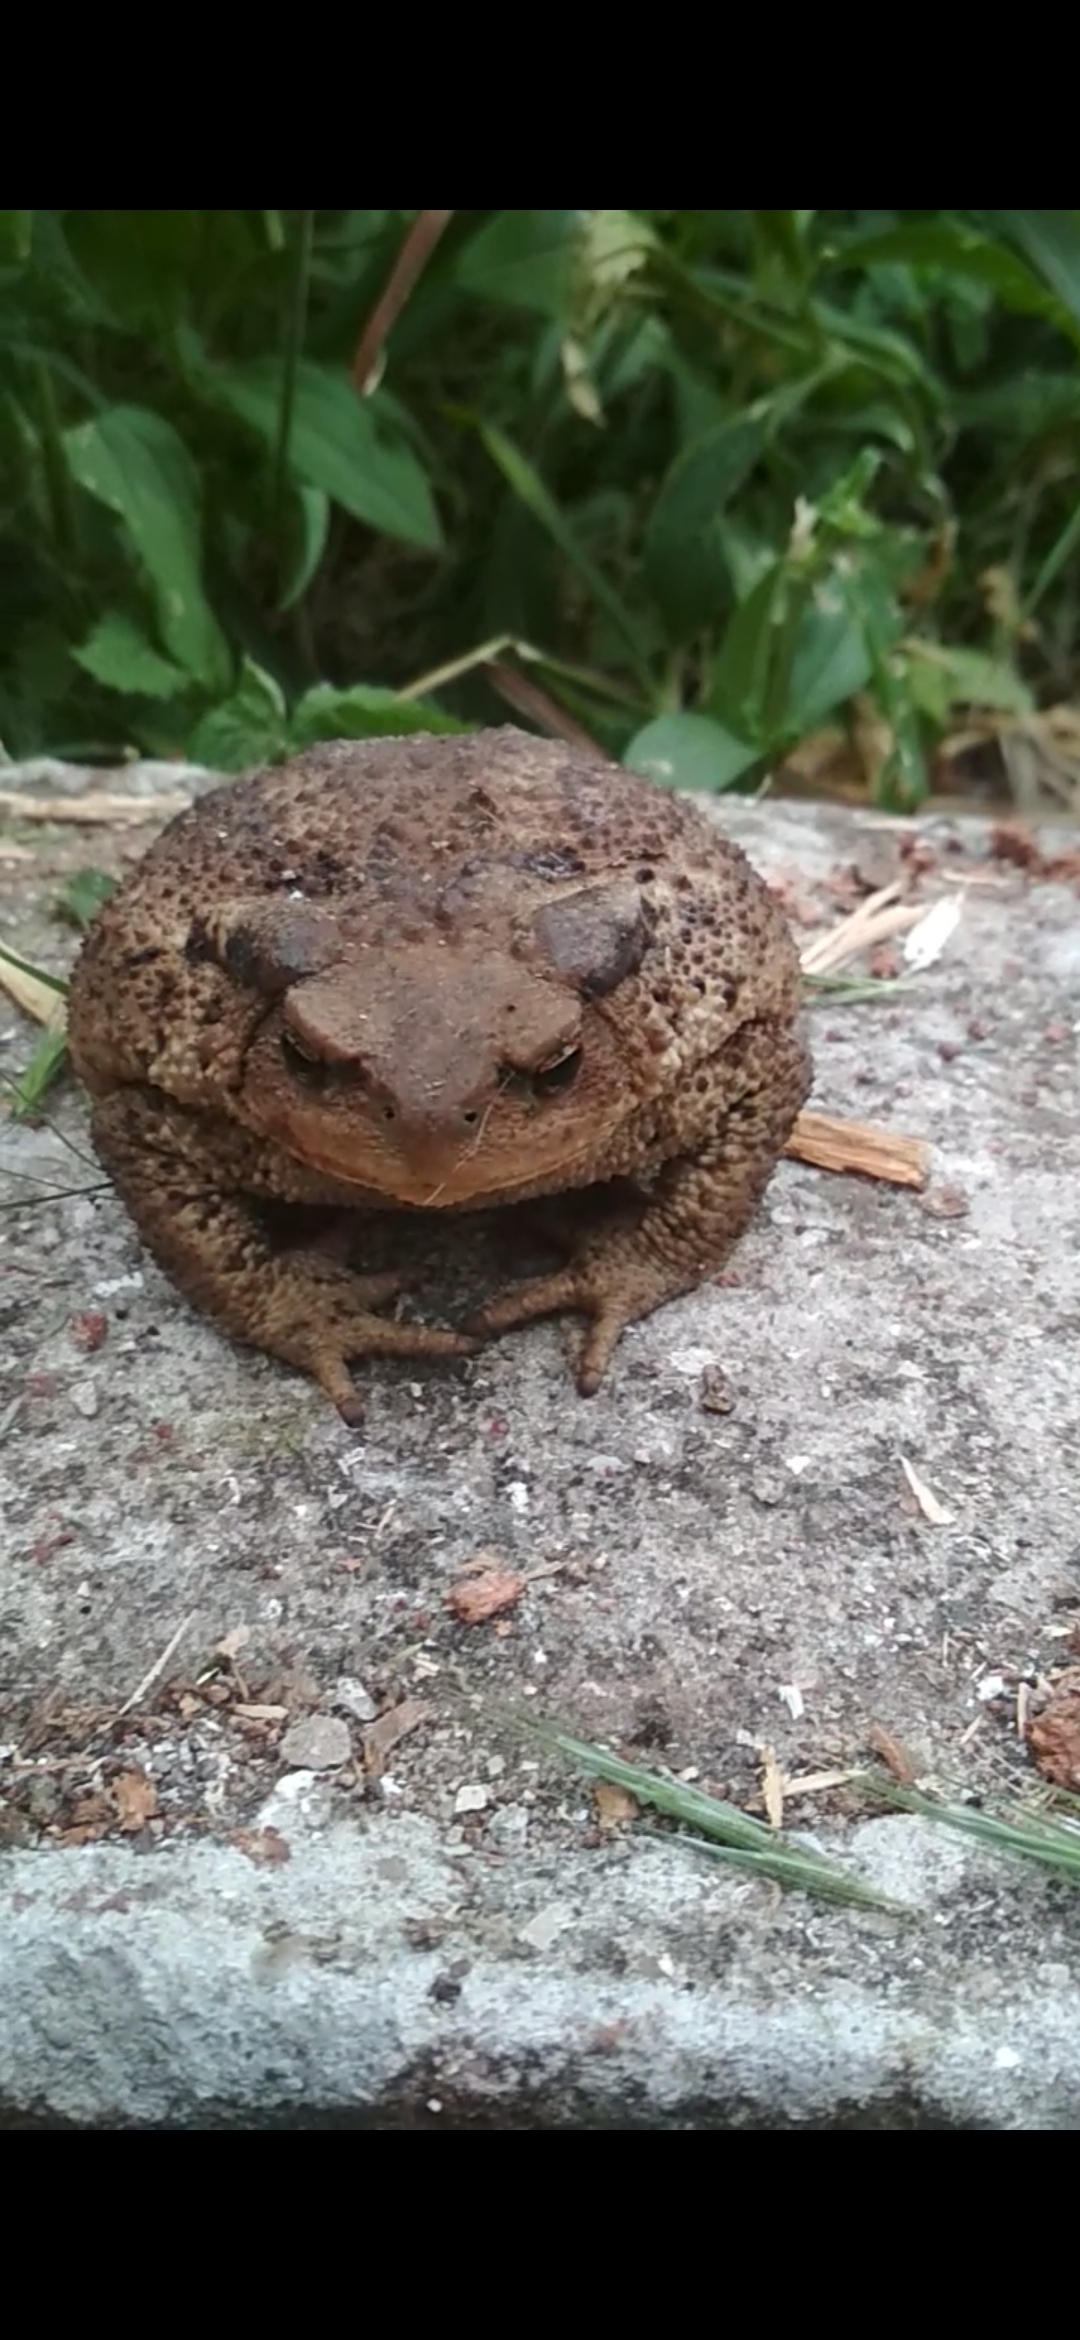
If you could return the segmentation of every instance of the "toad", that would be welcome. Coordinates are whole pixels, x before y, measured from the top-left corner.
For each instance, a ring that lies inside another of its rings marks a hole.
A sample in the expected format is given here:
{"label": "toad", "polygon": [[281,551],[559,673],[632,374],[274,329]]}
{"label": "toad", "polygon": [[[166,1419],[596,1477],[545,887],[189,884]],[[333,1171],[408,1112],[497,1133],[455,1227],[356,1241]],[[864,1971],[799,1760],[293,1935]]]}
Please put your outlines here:
{"label": "toad", "polygon": [[[623,1328],[718,1271],[749,1220],[810,1086],[809,1058],[798,1028],[800,967],[782,912],[740,851],[690,803],[588,753],[511,729],[333,742],[214,790],[172,822],[97,917],[71,980],[70,1054],[92,1100],[94,1145],[150,1251],[184,1294],[232,1334],[310,1373],[350,1422],[360,1418],[353,1359],[463,1356],[508,1329],[564,1309],[587,1319],[576,1365],[579,1390],[596,1391]],[[355,1229],[363,1212],[463,1213],[630,1180],[636,1205],[582,1231],[566,1264],[485,1299],[459,1332],[379,1313],[405,1279],[355,1271],[339,1247],[280,1242],[275,1205],[329,1205]]]}

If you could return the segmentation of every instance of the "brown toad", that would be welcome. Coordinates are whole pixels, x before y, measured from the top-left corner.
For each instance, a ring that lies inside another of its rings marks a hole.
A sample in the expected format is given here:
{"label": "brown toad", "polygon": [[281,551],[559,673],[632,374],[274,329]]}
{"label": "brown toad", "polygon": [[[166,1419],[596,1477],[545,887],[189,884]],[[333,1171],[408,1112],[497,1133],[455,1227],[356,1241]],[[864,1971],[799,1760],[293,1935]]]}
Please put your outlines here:
{"label": "brown toad", "polygon": [[[797,1029],[800,969],[782,914],[742,854],[691,805],[598,758],[506,728],[474,734],[331,743],[210,793],[172,822],[96,920],[71,982],[69,1036],[75,1066],[93,1096],[93,1141],[150,1250],[187,1296],[234,1334],[310,1372],[349,1420],[360,1414],[348,1360],[367,1355],[467,1355],[481,1338],[564,1308],[590,1319],[577,1365],[580,1390],[596,1390],[623,1327],[716,1271],[748,1221],[808,1090],[811,1068]],[[280,1246],[267,1204],[321,1204],[348,1210],[471,1211],[629,1177],[638,1180],[636,1213],[582,1234],[569,1265],[488,1299],[461,1334],[379,1316],[404,1279],[357,1274],[329,1252]]]}

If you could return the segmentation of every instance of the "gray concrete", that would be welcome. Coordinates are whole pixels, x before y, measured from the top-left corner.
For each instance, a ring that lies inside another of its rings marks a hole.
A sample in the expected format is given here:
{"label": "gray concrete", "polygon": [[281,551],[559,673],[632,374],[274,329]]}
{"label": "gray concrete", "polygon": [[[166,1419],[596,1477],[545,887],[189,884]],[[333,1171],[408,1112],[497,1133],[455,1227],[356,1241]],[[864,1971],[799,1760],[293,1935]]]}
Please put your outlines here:
{"label": "gray concrete", "polygon": [[[1080,1604],[1076,1527],[1080,910],[1074,890],[1001,870],[968,891],[959,933],[906,998],[812,1009],[818,1105],[930,1137],[935,1155],[928,1200],[784,1163],[731,1275],[628,1334],[601,1396],[579,1401],[566,1374],[567,1326],[516,1334],[459,1369],[358,1368],[370,1402],[364,1435],[349,1434],[312,1388],[194,1320],[150,1264],[108,1190],[48,1199],[50,1186],[96,1187],[79,1099],[61,1095],[49,1129],[0,1131],[10,1195],[43,1198],[4,1211],[4,1558],[0,1568],[0,2104],[9,2116],[105,2122],[343,2121],[1080,2125],[1080,1897],[903,1817],[873,1817],[843,1788],[790,1799],[787,1819],[919,1911],[910,1922],[780,1896],[664,1843],[602,1836],[590,1792],[507,1727],[505,1707],[547,1714],[754,1805],[763,1743],[790,1778],[862,1762],[875,1726],[905,1742],[923,1773],[959,1791],[1032,1790],[1014,1725],[1016,1687],[1063,1665]],[[879,881],[903,831],[827,811],[725,805],[722,817],[807,906],[854,859]],[[71,946],[49,913],[60,875],[81,861],[117,866],[147,835],[12,826],[35,859],[1,866],[5,940],[59,967]],[[497,1235],[457,1232],[430,1252],[440,1312],[524,1257]],[[461,1627],[444,1596],[478,1554],[532,1574],[521,1602],[495,1624]],[[926,901],[947,890],[941,870],[983,873],[984,826],[927,823],[940,863],[919,882]],[[360,1760],[372,1717],[409,1699],[425,1709],[376,1772]],[[149,1779],[157,1809],[120,1833],[117,1773]],[[951,1515],[932,1527],[911,1503],[903,1455]],[[7,1064],[24,1062],[33,1037],[14,1009],[0,1008]],[[728,1377],[731,1412],[701,1406],[710,1367]],[[178,1633],[163,1675],[116,1716]],[[132,785],[178,786],[168,766]]]}

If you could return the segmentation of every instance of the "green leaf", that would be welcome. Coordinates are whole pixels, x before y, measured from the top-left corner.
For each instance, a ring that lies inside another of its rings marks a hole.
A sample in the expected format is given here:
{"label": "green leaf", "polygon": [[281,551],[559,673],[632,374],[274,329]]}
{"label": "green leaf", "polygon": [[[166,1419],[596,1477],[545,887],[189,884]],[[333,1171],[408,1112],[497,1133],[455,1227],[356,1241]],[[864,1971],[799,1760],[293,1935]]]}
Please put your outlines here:
{"label": "green leaf", "polygon": [[692,712],[675,712],[660,716],[643,727],[624,750],[622,761],[626,767],[664,785],[682,789],[716,793],[728,789],[759,760],[760,751],[705,716]]}
{"label": "green leaf", "polygon": [[854,620],[849,604],[830,579],[818,586],[799,620],[795,634],[788,680],[784,728],[802,736],[816,729],[833,710],[866,686],[873,668],[862,627]]}
{"label": "green leaf", "polygon": [[771,664],[786,599],[787,565],[781,558],[770,565],[735,612],[726,630],[714,669],[708,699],[708,711],[735,733],[762,743]]}
{"label": "green leaf", "polygon": [[[31,215],[31,266],[33,282],[47,295],[43,307],[64,328],[102,327],[107,331],[115,329],[118,323],[97,283],[92,282],[73,255],[64,222],[70,223],[73,215],[50,209],[35,209]],[[80,347],[87,346],[80,331]]]}
{"label": "green leaf", "polygon": [[455,273],[458,286],[465,291],[554,318],[562,316],[569,304],[583,223],[581,211],[502,210],[473,236],[458,258]]}
{"label": "green leaf", "polygon": [[946,646],[915,639],[905,643],[911,691],[921,712],[942,723],[953,706],[962,705],[1022,716],[1034,711],[1035,696],[1008,662],[965,647]]}
{"label": "green leaf", "polygon": [[875,782],[875,802],[909,811],[917,807],[927,794],[929,785],[917,703],[911,688],[909,662],[900,654],[893,655],[885,648],[883,631],[872,609],[866,613],[867,642],[872,655],[872,678],[874,694],[893,735],[893,745]]}
{"label": "green leaf", "polygon": [[865,510],[865,500],[881,466],[882,458],[880,451],[870,446],[862,449],[848,469],[838,476],[818,498],[817,509],[821,524],[837,534],[865,539],[880,535],[881,524],[874,515]]}
{"label": "green leaf", "polygon": [[94,867],[84,867],[73,872],[55,901],[56,914],[81,929],[85,929],[92,921],[103,904],[115,891],[119,882],[115,876]]}
{"label": "green leaf", "polygon": [[731,594],[731,579],[725,552],[721,517],[728,502],[756,464],[765,440],[764,423],[754,417],[722,422],[684,450],[673,463],[658,493],[644,535],[643,558],[646,581],[658,606],[670,641],[677,646],[716,623],[719,610]]}
{"label": "green leaf", "polygon": [[190,687],[191,676],[156,650],[136,623],[120,611],[106,612],[83,645],[72,649],[72,656],[82,668],[107,687],[131,695],[168,698]]}
{"label": "green leaf", "polygon": [[989,212],[987,216],[1008,239],[1018,245],[1038,274],[1051,288],[1068,312],[1074,331],[1080,328],[1080,211],[1062,210],[1002,210]]}
{"label": "green leaf", "polygon": [[111,305],[119,324],[163,322],[182,313],[192,280],[199,273],[201,244],[212,222],[220,242],[239,215],[174,208],[81,208],[62,213],[64,228],[78,265]]}
{"label": "green leaf", "polygon": [[651,691],[651,675],[648,661],[633,620],[615,590],[582,547],[570,522],[566,519],[530,461],[497,425],[481,421],[478,426],[485,448],[523,504],[542,525],[574,569],[627,648],[630,659],[645,688]]}
{"label": "green leaf", "polygon": [[943,387],[925,363],[914,343],[890,328],[869,323],[865,318],[815,298],[809,308],[820,334],[828,335],[839,351],[898,387],[917,388],[927,396],[934,407],[944,407],[946,403]]}
{"label": "green leaf", "polygon": [[1043,283],[1006,247],[963,222],[941,218],[911,223],[886,232],[865,236],[854,236],[829,255],[828,266],[837,271],[900,264],[918,268],[931,268],[980,283],[991,289],[1004,305],[1019,311],[1045,312],[1049,306]]}
{"label": "green leaf", "polygon": [[[304,360],[297,366],[289,446],[289,469],[296,478],[321,491],[357,519],[386,535],[433,551],[442,543],[439,523],[426,474],[409,446],[386,428],[377,399],[361,399],[346,375]],[[200,382],[274,448],[277,438],[283,369],[275,357],[207,368]]]}
{"label": "green leaf", "polygon": [[30,255],[32,243],[33,210],[12,210],[0,209],[0,266],[22,265]]}
{"label": "green leaf", "polygon": [[813,262],[806,238],[806,231],[815,214],[790,210],[756,210],[751,213],[759,255],[759,272],[767,284],[775,280],[778,287],[787,290],[801,285],[811,273]]}
{"label": "green leaf", "polygon": [[161,636],[176,660],[192,675],[210,687],[223,683],[231,663],[226,642],[203,592],[201,580],[201,512],[198,474],[178,433],[161,416],[136,406],[115,406],[63,434],[63,446],[72,475],[84,489],[118,515],[154,586]]}
{"label": "green leaf", "polygon": [[960,426],[982,425],[994,433],[1032,438],[1044,432],[1074,429],[1080,414],[1080,373],[1059,370],[1031,372],[953,395],[953,417]]}
{"label": "green leaf", "polygon": [[191,735],[188,750],[191,759],[221,772],[236,772],[281,758],[289,749],[285,700],[277,681],[248,658],[244,658],[238,689],[226,700],[203,716]]}
{"label": "green leaf", "polygon": [[328,496],[321,489],[299,485],[294,488],[287,504],[284,573],[277,607],[283,611],[292,608],[305,592],[324,553],[329,523],[330,507]]}
{"label": "green leaf", "polygon": [[401,698],[394,691],[377,686],[356,685],[340,689],[324,682],[307,691],[294,709],[289,725],[290,744],[297,749],[320,740],[408,734],[415,732],[459,733],[471,728],[427,701]]}
{"label": "green leaf", "polygon": [[1025,596],[1021,613],[1024,621],[1030,617],[1062,568],[1072,557],[1080,540],[1080,503],[1078,503],[1061,530],[1040,567],[1036,578]]}

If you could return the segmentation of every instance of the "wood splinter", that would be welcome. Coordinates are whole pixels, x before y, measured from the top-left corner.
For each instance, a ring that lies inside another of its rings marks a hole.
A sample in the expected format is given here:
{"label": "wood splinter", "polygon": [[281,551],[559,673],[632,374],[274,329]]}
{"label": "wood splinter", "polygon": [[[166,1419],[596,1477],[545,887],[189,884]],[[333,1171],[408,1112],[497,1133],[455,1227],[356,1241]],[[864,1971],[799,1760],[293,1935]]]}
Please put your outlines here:
{"label": "wood splinter", "polygon": [[819,1113],[801,1112],[784,1149],[786,1155],[820,1169],[861,1175],[897,1185],[921,1189],[927,1184],[930,1148],[922,1139],[901,1136],[876,1126]]}

